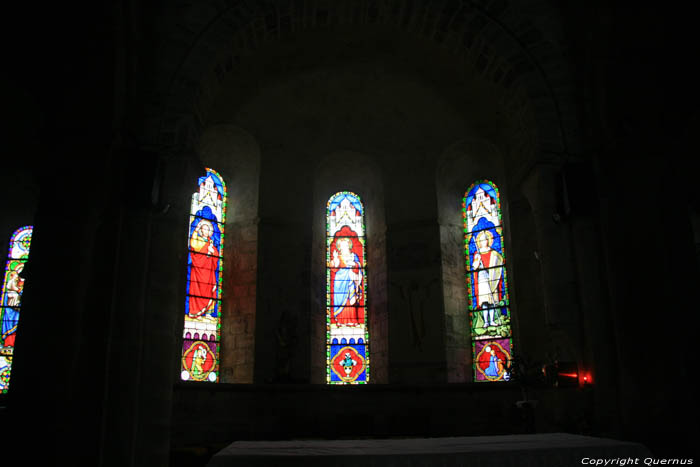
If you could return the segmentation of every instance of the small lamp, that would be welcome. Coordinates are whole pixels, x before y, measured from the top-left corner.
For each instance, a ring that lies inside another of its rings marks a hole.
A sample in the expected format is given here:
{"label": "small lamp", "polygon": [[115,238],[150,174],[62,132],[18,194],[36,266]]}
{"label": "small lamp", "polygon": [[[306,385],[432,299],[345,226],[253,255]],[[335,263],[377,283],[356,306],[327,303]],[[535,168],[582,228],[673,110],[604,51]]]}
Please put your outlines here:
{"label": "small lamp", "polygon": [[578,387],[580,374],[577,363],[575,362],[563,362],[555,361],[553,364],[544,366],[542,371],[548,384],[552,386],[561,388],[570,387]]}

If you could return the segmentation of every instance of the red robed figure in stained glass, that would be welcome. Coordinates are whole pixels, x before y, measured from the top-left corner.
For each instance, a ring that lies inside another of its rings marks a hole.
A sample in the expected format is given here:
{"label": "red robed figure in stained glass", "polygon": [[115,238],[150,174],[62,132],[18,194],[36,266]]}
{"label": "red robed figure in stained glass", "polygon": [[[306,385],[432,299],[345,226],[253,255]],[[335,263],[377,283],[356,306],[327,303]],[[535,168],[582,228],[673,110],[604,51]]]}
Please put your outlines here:
{"label": "red robed figure in stained glass", "polygon": [[369,380],[369,332],[367,326],[367,273],[366,275],[364,208],[359,196],[349,191],[341,191],[330,197],[327,203],[326,216],[326,292],[327,296],[326,337],[326,381],[330,384],[367,384]]}
{"label": "red robed figure in stained glass", "polygon": [[331,290],[333,313],[331,319],[331,323],[350,325],[364,324],[363,270],[360,258],[363,258],[362,246],[356,234],[349,228],[345,226],[336,234],[335,239],[330,246]]}
{"label": "red robed figure in stained glass", "polygon": [[219,259],[219,252],[214,243],[212,236],[214,229],[211,222],[205,219],[199,219],[190,241],[191,254],[190,258],[192,267],[190,274],[189,293],[189,305],[188,314],[192,317],[196,317],[206,313],[211,313],[214,309],[217,296],[217,271]]}
{"label": "red robed figure in stained glass", "polygon": [[224,232],[226,208],[226,187],[222,178],[216,171],[208,168],[205,175],[199,178],[199,190],[193,194],[190,212],[190,224],[188,242],[187,296],[185,309],[181,366],[181,379],[187,381],[202,381],[217,382],[219,378],[219,352],[221,317],[220,311],[222,288]]}

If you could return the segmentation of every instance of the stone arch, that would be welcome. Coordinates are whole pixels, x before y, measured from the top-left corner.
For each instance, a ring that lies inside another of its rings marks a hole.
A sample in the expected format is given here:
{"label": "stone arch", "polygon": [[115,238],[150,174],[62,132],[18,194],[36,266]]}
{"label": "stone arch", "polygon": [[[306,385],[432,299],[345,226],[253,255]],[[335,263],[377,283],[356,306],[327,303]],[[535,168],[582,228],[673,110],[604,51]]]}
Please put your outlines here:
{"label": "stone arch", "polygon": [[[325,291],[326,277],[325,257],[326,215],[326,203],[333,194],[345,190],[354,192],[361,197],[365,210],[365,224],[367,243],[368,311],[371,370],[370,383],[388,383],[388,325],[386,247],[386,221],[381,170],[371,156],[352,151],[336,151],[323,159],[317,166],[314,172],[312,239],[311,248],[311,383],[325,383],[326,303]],[[349,159],[354,162],[356,170],[346,171]]]}
{"label": "stone arch", "polygon": [[211,125],[203,132],[197,152],[202,165],[216,170],[226,182],[228,193],[228,205],[225,228],[224,263],[220,365],[220,377],[222,382],[253,383],[256,299],[258,210],[258,190],[260,170],[260,150],[256,141],[248,132],[237,126],[228,124]]}
{"label": "stone arch", "polygon": [[[495,89],[493,107],[504,123],[499,123],[502,132],[508,132],[507,142],[489,135],[491,141],[498,141],[499,149],[508,164],[508,180],[514,185],[526,176],[534,164],[542,158],[556,159],[573,151],[576,131],[576,118],[571,112],[571,82],[561,46],[561,32],[551,30],[541,21],[518,24],[518,12],[527,9],[539,10],[540,15],[528,13],[527,18],[556,16],[556,11],[535,1],[517,7],[504,2],[487,6],[472,2],[448,1],[442,3],[397,0],[381,2],[237,2],[222,4],[199,3],[188,5],[175,14],[164,62],[158,64],[156,92],[160,106],[155,109],[151,138],[166,152],[178,152],[197,145],[209,122],[224,121],[237,122],[236,116],[211,113],[232,78],[241,75],[257,57],[266,53],[270,44],[282,44],[309,34],[334,34],[338,38],[350,30],[359,35],[374,31],[393,36],[397,42],[419,43],[447,57],[461,70],[455,88],[471,89],[474,81],[486,82]],[[260,68],[255,79],[290,70]],[[306,61],[299,66],[314,67],[320,63]],[[352,143],[343,140],[338,146],[350,148]],[[373,152],[372,148],[359,147],[360,151]],[[371,48],[364,44],[360,55]],[[452,137],[439,142],[438,149]],[[263,139],[251,125],[251,131]],[[257,82],[249,91],[256,91]]]}
{"label": "stone arch", "polygon": [[[470,382],[472,371],[471,341],[467,313],[467,292],[465,280],[463,226],[461,207],[462,198],[466,189],[477,180],[486,179],[493,181],[499,188],[507,255],[509,254],[511,239],[511,226],[509,221],[508,184],[502,153],[495,145],[486,140],[474,137],[454,144],[445,149],[438,163],[436,171],[436,184],[440,232],[442,280],[445,319],[447,376],[448,382]],[[512,262],[506,256],[506,264],[510,285],[512,321],[517,325],[517,309],[513,295]],[[517,332],[517,326],[513,326],[514,336]]]}
{"label": "stone arch", "polygon": [[[288,1],[209,3],[199,2],[181,7],[178,23],[170,24],[167,58],[173,65],[159,64],[160,88],[156,91],[161,95],[163,106],[154,137],[166,147],[176,142],[194,144],[205,120],[206,110],[227,75],[235,74],[240,63],[266,43],[288,39],[291,35],[313,30],[339,31],[345,28],[377,27],[422,38],[449,52],[490,82],[502,88],[502,97],[510,118],[519,130],[520,146],[534,148],[549,154],[564,155],[576,152],[579,142],[573,103],[572,80],[561,44],[563,33],[550,18],[560,16],[554,6],[535,1],[515,5],[504,1],[486,5],[479,2],[458,0],[439,2],[395,0],[379,2],[316,2]],[[522,21],[519,13],[525,13],[536,20]],[[529,168],[525,163],[519,175],[524,176]]]}

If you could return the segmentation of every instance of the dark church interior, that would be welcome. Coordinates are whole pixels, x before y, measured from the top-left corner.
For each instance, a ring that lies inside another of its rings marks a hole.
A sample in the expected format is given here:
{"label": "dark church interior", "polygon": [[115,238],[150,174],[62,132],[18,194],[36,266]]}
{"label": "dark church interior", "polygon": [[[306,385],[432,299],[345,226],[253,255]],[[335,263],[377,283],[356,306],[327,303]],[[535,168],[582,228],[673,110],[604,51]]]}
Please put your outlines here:
{"label": "dark church interior", "polygon": [[[204,466],[231,442],[290,440],[379,440],[563,433],[640,443],[656,458],[692,458],[698,451],[697,389],[690,381],[695,372],[700,250],[700,174],[691,136],[698,125],[695,17],[680,4],[535,0],[250,0],[152,1],[116,0],[86,3],[13,3],[4,13],[2,89],[6,123],[0,179],[0,251],[7,251],[11,234],[20,226],[33,225],[8,391],[0,395],[3,465]],[[512,376],[508,381],[474,382],[464,254],[462,196],[476,180],[492,180],[500,189],[513,347]],[[368,384],[326,385],[326,201],[343,189],[363,196],[367,234],[367,312],[372,367]],[[206,168],[220,172],[229,189],[223,262],[219,382],[180,380],[186,293],[190,201]]]}

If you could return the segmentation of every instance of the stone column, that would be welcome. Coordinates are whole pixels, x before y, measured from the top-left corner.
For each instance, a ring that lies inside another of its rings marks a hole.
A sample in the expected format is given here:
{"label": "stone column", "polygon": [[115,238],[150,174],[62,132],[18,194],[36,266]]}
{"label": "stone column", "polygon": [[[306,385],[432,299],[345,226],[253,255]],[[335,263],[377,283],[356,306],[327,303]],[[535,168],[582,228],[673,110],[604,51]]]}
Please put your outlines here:
{"label": "stone column", "polygon": [[588,162],[568,165],[564,171],[565,207],[566,225],[571,235],[581,312],[580,334],[582,338],[582,369],[589,377],[595,389],[593,396],[595,403],[595,429],[600,432],[616,430],[618,423],[618,386],[617,382],[618,366],[614,335],[613,320],[606,283],[609,277],[605,272],[605,255],[601,234],[599,203],[599,181]]}
{"label": "stone column", "polygon": [[603,247],[599,225],[596,221],[597,209],[597,195],[595,178],[592,172],[583,174],[585,164],[579,164],[568,172],[564,181],[561,169],[554,166],[536,166],[523,185],[523,190],[531,205],[537,238],[537,253],[542,274],[543,295],[545,306],[545,321],[554,343],[554,351],[560,351],[558,358],[577,362],[582,373],[591,377],[594,386],[595,418],[586,421],[595,424],[595,430],[609,431],[617,427],[617,360],[611,312],[608,302]]}
{"label": "stone column", "polygon": [[[10,407],[17,440],[16,453],[31,454],[37,463],[53,464],[57,460],[79,464],[83,462],[96,465],[102,449],[104,417],[108,404],[105,398],[109,369],[108,360],[114,311],[113,307],[116,259],[119,255],[121,211],[118,205],[120,169],[107,158],[90,166],[67,157],[42,169],[40,180],[41,192],[36,212],[30,257],[25,270],[25,285],[21,313],[21,326],[16,343],[16,357],[13,367]],[[44,440],[46,444],[21,447],[21,441]],[[119,382],[133,383],[118,377]],[[76,449],[76,440],[80,440],[80,448]]]}
{"label": "stone column", "polygon": [[440,228],[436,219],[389,224],[387,228],[387,247],[389,327],[389,382],[405,384],[422,383],[443,383],[447,381],[445,351],[440,235]]}
{"label": "stone column", "polygon": [[618,400],[622,433],[646,442],[669,448],[669,452],[681,452],[691,441],[694,425],[697,432],[697,419],[692,386],[686,383],[694,369],[698,273],[693,256],[693,242],[687,210],[687,202],[674,175],[674,161],[666,151],[666,140],[658,147],[639,136],[619,142],[599,157],[601,220],[611,313],[613,320],[617,362],[616,380],[620,396]]}
{"label": "stone column", "polygon": [[113,268],[115,277],[112,292],[112,307],[107,343],[101,449],[101,465],[147,466],[168,465],[173,384],[177,380],[180,350],[178,336],[182,328],[182,314],[178,312],[184,302],[188,202],[184,181],[196,170],[193,156],[183,155],[166,159],[161,154],[139,151],[130,159],[139,161],[138,166],[124,167],[122,201]]}
{"label": "stone column", "polygon": [[151,204],[150,243],[143,296],[144,311],[141,352],[140,384],[137,395],[139,404],[136,422],[134,450],[135,466],[166,466],[169,457],[172,415],[173,385],[179,380],[186,283],[187,251],[187,241],[191,195],[202,172],[201,165],[192,154],[181,154],[166,157],[160,156],[159,167],[155,175],[155,184]]}
{"label": "stone column", "polygon": [[536,165],[522,183],[522,190],[529,202],[532,210],[538,246],[535,253],[541,268],[545,323],[549,331],[553,347],[551,351],[557,353],[560,360],[581,361],[581,348],[579,324],[580,310],[574,260],[569,229],[564,226],[558,210],[557,192],[556,188],[560,172],[557,167],[550,165]]}

